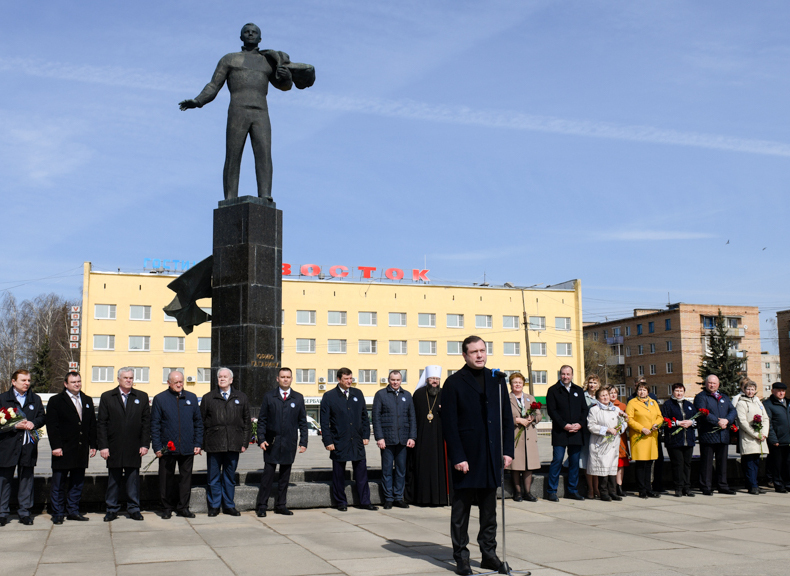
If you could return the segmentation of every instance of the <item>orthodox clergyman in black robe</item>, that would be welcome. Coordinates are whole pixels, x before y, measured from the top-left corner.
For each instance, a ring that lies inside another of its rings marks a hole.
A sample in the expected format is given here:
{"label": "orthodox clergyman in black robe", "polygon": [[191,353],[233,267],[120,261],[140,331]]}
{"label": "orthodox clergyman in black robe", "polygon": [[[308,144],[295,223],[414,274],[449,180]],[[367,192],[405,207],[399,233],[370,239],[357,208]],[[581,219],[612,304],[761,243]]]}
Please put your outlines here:
{"label": "orthodox clergyman in black robe", "polygon": [[447,506],[449,490],[446,455],[442,430],[441,411],[441,366],[427,366],[413,395],[417,424],[417,438],[415,447],[409,450],[409,463],[407,475],[407,499],[416,505]]}

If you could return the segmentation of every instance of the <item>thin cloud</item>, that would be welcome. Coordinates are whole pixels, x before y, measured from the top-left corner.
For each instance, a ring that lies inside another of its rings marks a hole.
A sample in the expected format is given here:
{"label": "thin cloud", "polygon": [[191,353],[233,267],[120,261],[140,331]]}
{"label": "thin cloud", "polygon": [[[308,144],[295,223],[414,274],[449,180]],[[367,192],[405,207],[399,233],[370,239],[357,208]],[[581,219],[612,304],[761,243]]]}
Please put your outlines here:
{"label": "thin cloud", "polygon": [[616,240],[641,241],[656,241],[679,240],[690,240],[707,239],[717,237],[713,234],[698,232],[670,231],[649,230],[637,230],[633,231],[625,231],[610,233],[606,233],[606,235],[601,235],[601,239]]}

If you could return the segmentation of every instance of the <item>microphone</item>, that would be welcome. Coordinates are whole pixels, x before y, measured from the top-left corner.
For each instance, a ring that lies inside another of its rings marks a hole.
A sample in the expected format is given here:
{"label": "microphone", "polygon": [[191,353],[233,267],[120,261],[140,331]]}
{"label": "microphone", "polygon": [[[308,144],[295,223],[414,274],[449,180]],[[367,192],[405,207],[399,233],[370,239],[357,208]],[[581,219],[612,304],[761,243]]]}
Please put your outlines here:
{"label": "microphone", "polygon": [[506,378],[507,374],[503,371],[497,368],[493,369],[492,370],[492,376],[495,378]]}

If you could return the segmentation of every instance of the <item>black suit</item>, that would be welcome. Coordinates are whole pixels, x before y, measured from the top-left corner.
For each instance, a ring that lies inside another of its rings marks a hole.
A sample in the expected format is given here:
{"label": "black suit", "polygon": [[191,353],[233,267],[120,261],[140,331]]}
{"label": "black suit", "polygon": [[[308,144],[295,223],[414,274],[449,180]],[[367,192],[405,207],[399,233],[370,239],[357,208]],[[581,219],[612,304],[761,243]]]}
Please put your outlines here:
{"label": "black suit", "polygon": [[[559,381],[548,389],[546,399],[547,411],[552,421],[552,437],[553,455],[549,473],[547,490],[549,494],[556,494],[558,488],[560,472],[566,449],[568,453],[569,469],[568,480],[566,492],[577,493],[579,470],[579,459],[587,428],[588,408],[582,388],[571,382],[568,389]],[[581,424],[581,429],[573,434],[563,428],[569,424]]]}
{"label": "black suit", "polygon": [[[31,441],[27,431],[13,428],[0,434],[0,517],[5,518],[9,515],[11,488],[14,470],[18,468],[19,487],[17,496],[19,504],[18,514],[20,518],[31,515],[29,510],[33,504],[33,474],[38,455],[37,442]],[[34,424],[35,429],[41,428],[45,423],[46,417],[42,402],[39,396],[30,390],[26,394],[22,405],[17,400],[13,387],[6,392],[0,395],[0,408],[12,408],[21,410],[25,415],[26,419]]]}
{"label": "black suit", "polygon": [[107,460],[108,474],[108,483],[106,495],[107,512],[117,512],[120,508],[119,502],[120,484],[125,479],[127,502],[127,509],[130,513],[139,512],[140,505],[139,496],[139,471],[141,464],[140,448],[150,448],[150,424],[151,420],[149,398],[145,392],[131,388],[125,405],[120,390],[117,386],[101,395],[98,420],[98,446],[100,450],[109,449],[109,456]]}
{"label": "black suit", "polygon": [[74,401],[68,391],[64,391],[51,398],[48,404],[46,418],[49,441],[52,450],[62,449],[62,456],[52,455],[52,466],[53,472],[50,497],[52,517],[62,516],[66,513],[70,515],[79,515],[79,507],[86,469],[89,465],[90,449],[97,449],[97,425],[92,399],[80,391],[77,396],[82,414],[78,412]]}
{"label": "black suit", "polygon": [[[483,387],[476,378],[475,374],[467,365],[447,379],[442,387],[442,428],[452,472],[453,492],[451,518],[451,536],[454,560],[458,563],[469,561],[468,541],[468,526],[472,503],[476,501],[479,508],[479,524],[478,542],[484,560],[496,558],[496,490],[500,484],[503,455],[514,457],[514,425],[506,386],[493,377],[491,370],[484,368],[482,372]],[[462,462],[467,462],[470,470],[465,474],[453,468]]]}
{"label": "black suit", "polygon": [[264,469],[258,496],[257,507],[258,511],[266,511],[276,467],[280,465],[280,472],[275,509],[283,509],[287,507],[287,489],[292,466],[298,445],[306,447],[308,440],[308,427],[303,394],[289,390],[287,400],[283,399],[282,391],[278,386],[263,397],[258,420],[258,441],[259,445],[265,441],[270,444],[263,455],[264,461]]}

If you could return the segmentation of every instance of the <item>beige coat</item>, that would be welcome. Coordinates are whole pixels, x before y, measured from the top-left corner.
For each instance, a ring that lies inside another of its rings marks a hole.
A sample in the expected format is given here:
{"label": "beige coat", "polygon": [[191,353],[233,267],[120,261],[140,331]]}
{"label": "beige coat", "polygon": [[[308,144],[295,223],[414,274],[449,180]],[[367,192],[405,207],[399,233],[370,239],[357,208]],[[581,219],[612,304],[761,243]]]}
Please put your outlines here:
{"label": "beige coat", "polygon": [[[742,455],[759,454],[768,455],[768,450],[767,440],[770,424],[770,417],[767,412],[762,403],[757,397],[749,398],[742,394],[737,406],[737,421],[739,429],[739,439],[740,451]],[[758,414],[762,416],[762,420],[763,426],[759,434],[765,438],[761,443],[757,441],[758,435],[757,431],[753,429],[752,424],[754,416]]]}
{"label": "beige coat", "polygon": [[[534,422],[526,427],[515,447],[515,453],[513,461],[511,465],[508,469],[517,471],[534,470],[540,469],[541,465],[537,441],[537,432],[536,425],[543,417],[540,409],[533,414]],[[513,393],[509,394],[513,419],[522,417],[519,409],[517,400]],[[527,410],[533,401],[535,401],[535,397],[523,392],[523,402]],[[521,428],[521,426],[515,425],[515,435]]]}

